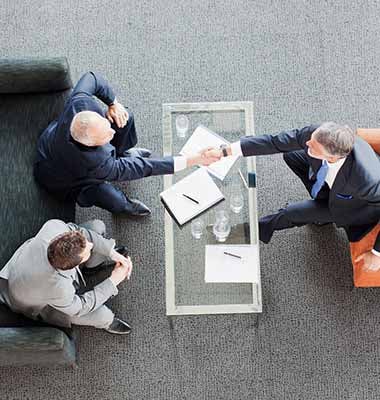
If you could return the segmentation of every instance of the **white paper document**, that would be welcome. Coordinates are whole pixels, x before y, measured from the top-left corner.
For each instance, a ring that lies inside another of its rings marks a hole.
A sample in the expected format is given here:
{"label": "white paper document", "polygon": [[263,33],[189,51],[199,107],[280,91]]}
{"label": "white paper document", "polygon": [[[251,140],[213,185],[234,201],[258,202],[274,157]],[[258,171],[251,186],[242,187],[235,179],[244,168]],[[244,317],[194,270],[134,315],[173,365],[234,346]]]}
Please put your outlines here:
{"label": "white paper document", "polygon": [[[200,151],[208,147],[219,148],[221,144],[229,145],[230,143],[215,133],[204,126],[201,125],[197,127],[180,152],[181,155],[191,155]],[[230,169],[238,158],[238,156],[228,156],[223,158],[207,167],[201,167],[207,169],[210,173],[219,179],[223,181]]]}
{"label": "white paper document", "polygon": [[258,273],[259,269],[259,259],[258,244],[253,245],[206,245],[205,252],[205,282],[231,282],[243,282],[258,283],[259,279]]}
{"label": "white paper document", "polygon": [[206,170],[199,168],[160,194],[161,198],[168,209],[180,225],[182,225],[225,198]]}

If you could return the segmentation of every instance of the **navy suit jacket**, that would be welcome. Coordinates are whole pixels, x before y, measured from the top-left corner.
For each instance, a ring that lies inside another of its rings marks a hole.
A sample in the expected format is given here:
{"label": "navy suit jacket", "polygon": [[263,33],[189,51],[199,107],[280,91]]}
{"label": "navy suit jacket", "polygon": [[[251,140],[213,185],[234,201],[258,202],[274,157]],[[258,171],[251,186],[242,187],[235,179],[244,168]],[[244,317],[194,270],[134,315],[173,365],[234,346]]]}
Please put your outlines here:
{"label": "navy suit jacket", "polygon": [[59,118],[51,123],[38,139],[37,158],[34,169],[34,173],[38,182],[48,190],[62,198],[75,197],[82,187],[106,181],[123,181],[137,179],[152,175],[174,174],[174,164],[173,157],[166,157],[159,159],[136,157],[117,157],[115,149],[110,143],[101,146],[93,147],[85,146],[75,141],[70,135],[70,125],[75,114],[85,110],[96,112],[105,117],[104,111],[96,97],[107,105],[111,105],[115,98],[115,94],[109,84],[99,75],[88,71],[79,81],[65,105],[64,111]]}
{"label": "navy suit jacket", "polygon": [[[380,159],[367,142],[356,136],[353,150],[347,157],[337,176],[329,193],[328,206],[336,224],[346,229],[350,241],[357,241],[376,225],[380,219]],[[308,155],[306,143],[319,125],[311,125],[304,128],[281,132],[277,135],[248,136],[240,139],[243,156],[252,156],[279,153],[284,153],[304,149],[312,174],[316,174],[321,165],[322,161]],[[380,233],[376,241],[375,248],[380,251]]]}

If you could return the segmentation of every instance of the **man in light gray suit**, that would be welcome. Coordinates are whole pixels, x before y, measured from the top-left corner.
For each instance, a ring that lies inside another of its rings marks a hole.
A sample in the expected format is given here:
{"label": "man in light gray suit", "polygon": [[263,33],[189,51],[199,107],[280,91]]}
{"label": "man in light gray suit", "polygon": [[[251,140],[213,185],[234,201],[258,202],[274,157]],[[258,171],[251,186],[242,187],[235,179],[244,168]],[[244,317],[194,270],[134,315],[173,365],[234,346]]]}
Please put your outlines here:
{"label": "man in light gray suit", "polygon": [[[129,258],[115,250],[115,240],[102,237],[105,233],[105,224],[99,220],[94,220],[79,226],[72,223],[67,224],[59,220],[49,220],[42,227],[35,237],[25,242],[16,252],[0,272],[1,289],[0,300],[7,304],[13,311],[21,313],[33,319],[40,319],[56,325],[68,327],[72,324],[93,326],[117,334],[128,334],[131,329],[128,323],[115,317],[113,313],[104,303],[118,293],[117,285],[129,278],[132,271],[132,262]],[[98,284],[93,289],[80,294],[85,282],[79,265],[85,269],[94,268],[103,262],[113,260],[116,264],[109,278]]]}

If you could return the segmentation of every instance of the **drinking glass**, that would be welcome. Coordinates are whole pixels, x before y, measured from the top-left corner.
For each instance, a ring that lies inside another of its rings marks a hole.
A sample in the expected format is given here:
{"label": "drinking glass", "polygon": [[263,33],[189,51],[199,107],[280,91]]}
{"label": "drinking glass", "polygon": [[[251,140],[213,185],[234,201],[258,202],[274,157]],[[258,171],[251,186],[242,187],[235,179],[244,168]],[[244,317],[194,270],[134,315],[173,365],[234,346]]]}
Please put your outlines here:
{"label": "drinking glass", "polygon": [[176,118],[176,124],[177,136],[182,138],[186,137],[186,134],[189,128],[189,120],[187,116],[185,115],[178,115]]}
{"label": "drinking glass", "polygon": [[244,198],[241,192],[236,192],[232,194],[230,200],[230,207],[233,212],[237,214],[242,210],[244,203]]}
{"label": "drinking glass", "polygon": [[192,236],[196,239],[200,239],[203,233],[203,231],[204,225],[203,220],[198,218],[198,219],[193,220],[191,223],[191,232]]}
{"label": "drinking glass", "polygon": [[213,232],[215,236],[217,241],[221,242],[225,242],[231,230],[231,227],[228,214],[225,210],[220,210],[216,212],[215,217],[216,217],[215,222],[213,226]]}

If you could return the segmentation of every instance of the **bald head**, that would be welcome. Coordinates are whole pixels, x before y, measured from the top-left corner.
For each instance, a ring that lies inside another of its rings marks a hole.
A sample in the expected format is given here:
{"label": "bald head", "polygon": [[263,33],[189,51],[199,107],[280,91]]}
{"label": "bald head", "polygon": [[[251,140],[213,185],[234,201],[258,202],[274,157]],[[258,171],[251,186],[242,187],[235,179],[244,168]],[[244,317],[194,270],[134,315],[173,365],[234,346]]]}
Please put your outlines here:
{"label": "bald head", "polygon": [[112,140],[115,131],[112,129],[108,120],[97,113],[92,111],[81,111],[75,115],[71,123],[70,129],[71,135],[77,142],[87,146],[100,146],[105,144]]}

